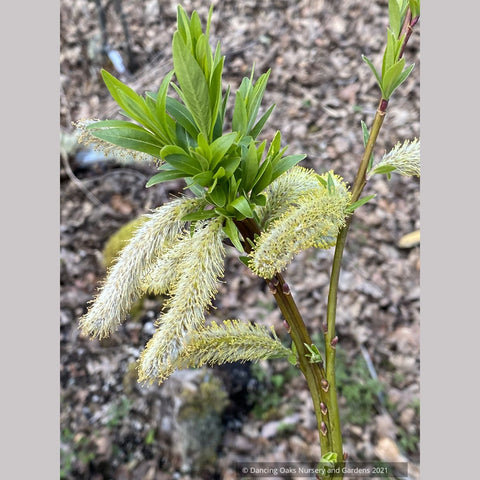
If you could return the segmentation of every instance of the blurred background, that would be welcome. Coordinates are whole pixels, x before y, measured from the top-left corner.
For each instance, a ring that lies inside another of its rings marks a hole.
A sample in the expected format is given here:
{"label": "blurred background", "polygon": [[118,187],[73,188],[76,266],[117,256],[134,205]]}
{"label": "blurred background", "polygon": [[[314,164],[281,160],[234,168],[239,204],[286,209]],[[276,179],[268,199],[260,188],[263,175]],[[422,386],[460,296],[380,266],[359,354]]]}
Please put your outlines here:
{"label": "blurred background", "polygon": [[[176,28],[176,2],[157,0],[62,0],[60,5],[61,223],[61,285],[60,289],[61,367],[61,479],[237,479],[236,463],[246,462],[318,461],[321,456],[311,398],[302,375],[285,360],[177,372],[160,386],[142,387],[136,381],[136,360],[153,332],[163,299],[149,296],[136,303],[128,321],[109,339],[95,342],[80,336],[77,326],[109,264],[107,241],[124,225],[182,192],[183,184],[174,180],[145,190],[145,183],[155,171],[151,165],[119,162],[78,144],[72,122],[87,118],[118,118],[118,110],[101,80],[100,71],[103,67],[141,94],[156,89],[171,67],[171,37]],[[388,1],[295,1],[214,1],[210,43],[221,41],[225,61],[224,80],[234,91],[255,64],[256,77],[271,67],[272,71],[262,106],[277,105],[261,136],[269,141],[279,129],[290,153],[307,153],[302,165],[322,173],[331,169],[352,183],[362,151],[361,120],[370,127],[380,94],[362,53],[380,65],[388,20]],[[405,235],[419,230],[419,180],[393,175],[390,181],[383,176],[370,180],[364,194],[377,193],[376,198],[358,210],[352,223],[345,252],[338,302],[338,381],[345,448],[351,461],[376,460],[409,463],[409,479],[419,479],[419,236],[405,241]],[[288,346],[279,310],[263,281],[251,274],[231,251],[226,260],[226,274],[209,319],[239,318],[272,325]],[[311,250],[296,256],[285,275],[313,338],[320,344],[333,250]],[[393,96],[375,153],[378,158],[400,141],[419,137],[419,30],[417,26],[405,54],[407,63],[417,64],[412,74]],[[181,3],[189,14],[196,9],[204,23],[211,3],[197,0]]]}

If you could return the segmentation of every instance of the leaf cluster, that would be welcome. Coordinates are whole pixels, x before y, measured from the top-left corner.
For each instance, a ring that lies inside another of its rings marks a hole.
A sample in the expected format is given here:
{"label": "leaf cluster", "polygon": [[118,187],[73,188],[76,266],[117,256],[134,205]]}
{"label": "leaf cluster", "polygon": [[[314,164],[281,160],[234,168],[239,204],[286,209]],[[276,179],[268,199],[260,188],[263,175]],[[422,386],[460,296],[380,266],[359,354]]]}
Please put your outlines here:
{"label": "leaf cluster", "polygon": [[[172,41],[173,70],[165,76],[157,92],[147,92],[143,97],[103,69],[102,77],[110,93],[128,120],[107,120],[95,122],[86,127],[94,137],[121,147],[145,153],[160,160],[159,172],[147,181],[147,187],[170,180],[182,178],[195,196],[205,198],[208,203],[206,209],[190,214],[186,220],[195,221],[221,216],[225,218],[224,230],[236,247],[242,250],[234,220],[241,220],[255,217],[255,207],[265,205],[264,189],[283,173],[303,159],[305,155],[285,155],[287,147],[282,147],[280,131],[276,133],[268,148],[266,140],[260,143],[257,139],[273,110],[273,104],[259,117],[260,108],[270,71],[265,72],[254,82],[254,68],[249,78],[244,78],[235,94],[231,131],[226,130],[226,112],[230,91],[230,86],[222,93],[222,76],[225,57],[221,55],[220,44],[213,50],[209,44],[209,36],[212,7],[204,30],[196,10],[189,17],[182,7],[177,8],[177,28]],[[171,87],[173,95],[168,94]]]}
{"label": "leaf cluster", "polygon": [[389,28],[387,28],[387,40],[383,56],[381,72],[378,72],[370,59],[363,55],[362,57],[372,71],[381,90],[383,100],[388,100],[396,89],[404,82],[414,68],[414,64],[405,68],[405,59],[401,56],[402,48],[405,38],[405,34],[402,34],[402,27],[409,9],[412,14],[419,13],[419,0],[389,0]]}

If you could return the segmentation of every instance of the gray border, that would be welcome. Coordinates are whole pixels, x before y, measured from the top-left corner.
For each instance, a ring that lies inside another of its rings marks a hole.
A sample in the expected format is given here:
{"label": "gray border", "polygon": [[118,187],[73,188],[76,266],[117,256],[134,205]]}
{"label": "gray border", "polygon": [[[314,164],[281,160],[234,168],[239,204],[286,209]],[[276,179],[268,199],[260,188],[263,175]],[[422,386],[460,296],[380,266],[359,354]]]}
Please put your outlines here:
{"label": "gray border", "polygon": [[59,70],[59,3],[50,2],[10,2],[1,9],[0,44],[2,48],[1,100],[2,146],[1,154],[2,256],[2,359],[2,477],[16,479],[59,478],[59,333],[58,322],[59,300]]}
{"label": "gray border", "polygon": [[475,478],[478,441],[474,415],[478,410],[477,376],[478,327],[479,269],[478,224],[477,201],[480,158],[478,152],[479,129],[478,60],[477,46],[478,18],[476,3],[462,2],[461,6],[448,2],[423,1],[421,27],[422,31],[421,114],[422,161],[421,202],[421,393],[421,478]]}

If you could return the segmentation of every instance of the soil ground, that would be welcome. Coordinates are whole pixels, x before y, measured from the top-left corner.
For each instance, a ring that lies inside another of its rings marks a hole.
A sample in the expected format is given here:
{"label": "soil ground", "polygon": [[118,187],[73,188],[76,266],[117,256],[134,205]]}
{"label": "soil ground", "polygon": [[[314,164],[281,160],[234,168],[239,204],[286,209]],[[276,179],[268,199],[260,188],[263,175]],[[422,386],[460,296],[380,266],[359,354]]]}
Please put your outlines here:
{"label": "soil ground", "polygon": [[[135,315],[107,341],[92,341],[80,336],[77,325],[105,272],[101,252],[110,235],[127,222],[170,200],[183,186],[177,181],[145,190],[145,183],[154,172],[153,166],[98,159],[88,162],[87,152],[76,144],[71,122],[84,118],[116,118],[117,110],[100,78],[101,67],[109,70],[140,93],[156,89],[171,66],[170,43],[176,24],[175,1],[136,0],[128,2],[61,1],[61,125],[62,129],[61,188],[61,372],[61,463],[63,479],[240,479],[235,469],[236,462],[318,461],[320,454],[312,404],[303,378],[284,361],[211,369],[229,399],[217,425],[215,456],[204,461],[201,468],[190,463],[184,442],[196,436],[178,419],[178,393],[201,380],[182,372],[159,386],[141,387],[136,383],[134,364],[151,334],[162,304],[158,298],[145,298]],[[225,82],[235,89],[254,63],[257,74],[272,69],[263,106],[277,105],[261,137],[271,139],[278,129],[290,153],[308,153],[302,164],[321,173],[331,169],[352,182],[362,150],[361,120],[370,126],[380,95],[362,53],[380,65],[387,22],[387,1],[363,2],[359,0],[240,1],[213,1],[212,43],[221,40],[225,60]],[[408,462],[410,479],[419,479],[419,243],[404,248],[398,245],[403,236],[419,228],[419,180],[393,175],[389,182],[384,176],[371,179],[365,193],[378,195],[356,213],[349,235],[340,282],[338,305],[339,367],[344,443],[350,459]],[[225,279],[215,303],[215,319],[237,318],[260,321],[282,331],[282,318],[262,280],[249,273],[233,254],[227,257]],[[296,257],[285,274],[311,333],[319,335],[324,318],[332,251],[309,250]],[[408,62],[417,64],[411,76],[393,96],[376,151],[377,158],[399,141],[419,137],[419,33],[416,29],[405,55]],[[102,52],[102,41],[123,59],[124,74]],[[197,9],[204,20],[210,3],[196,0],[183,3],[188,12]],[[105,26],[102,30],[98,4],[104,5]]]}

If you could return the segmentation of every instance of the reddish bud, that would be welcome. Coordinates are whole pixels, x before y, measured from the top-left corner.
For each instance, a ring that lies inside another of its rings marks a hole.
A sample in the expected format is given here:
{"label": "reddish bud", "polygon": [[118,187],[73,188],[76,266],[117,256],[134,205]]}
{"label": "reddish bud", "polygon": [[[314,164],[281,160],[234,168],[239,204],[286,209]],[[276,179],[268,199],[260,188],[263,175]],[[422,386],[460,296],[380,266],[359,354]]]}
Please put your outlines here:
{"label": "reddish bud", "polygon": [[283,320],[283,324],[288,333],[290,333],[291,329],[291,327],[290,326],[286,320]]}
{"label": "reddish bud", "polygon": [[322,435],[325,436],[327,435],[327,427],[325,423],[325,422],[322,421],[321,423],[320,430]]}
{"label": "reddish bud", "polygon": [[291,293],[290,288],[287,283],[283,283],[282,288],[283,293],[286,295],[290,295]]}
{"label": "reddish bud", "polygon": [[322,378],[320,382],[321,387],[323,391],[328,392],[329,388],[329,382],[324,378]]}
{"label": "reddish bud", "polygon": [[326,407],[325,403],[321,402],[320,404],[320,408],[321,412],[323,415],[327,415],[328,411],[327,406]]}
{"label": "reddish bud", "polygon": [[267,284],[269,289],[272,294],[276,294],[277,292],[277,290],[273,282],[269,280]]}
{"label": "reddish bud", "polygon": [[338,342],[338,336],[336,336],[331,340],[330,344],[332,348],[336,348],[336,346]]}

